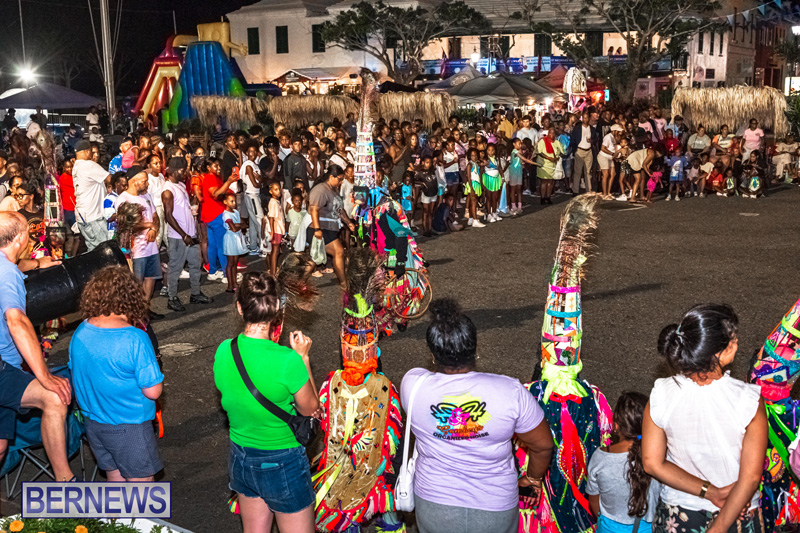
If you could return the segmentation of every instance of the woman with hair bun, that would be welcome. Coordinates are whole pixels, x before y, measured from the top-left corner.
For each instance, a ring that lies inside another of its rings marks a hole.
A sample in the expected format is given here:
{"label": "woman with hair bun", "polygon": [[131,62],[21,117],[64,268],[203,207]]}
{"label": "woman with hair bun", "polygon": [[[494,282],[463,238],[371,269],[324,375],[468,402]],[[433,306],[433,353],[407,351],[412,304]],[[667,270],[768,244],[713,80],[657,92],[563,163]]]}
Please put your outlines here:
{"label": "woman with hair bun", "polygon": [[[401,384],[401,400],[407,412],[407,421],[416,438],[416,460],[414,486],[416,519],[420,533],[510,533],[518,531],[520,486],[532,493],[534,502],[540,494],[542,480],[549,467],[554,438],[536,400],[515,378],[476,371],[477,330],[473,322],[461,312],[453,300],[438,300],[431,303],[432,322],[427,331],[427,343],[433,357],[434,372],[417,367],[406,374]],[[512,440],[515,434],[530,451],[527,472],[519,479],[514,463]]]}
{"label": "woman with hair bun", "polygon": [[310,533],[314,532],[314,506],[315,498],[306,451],[297,441],[291,428],[272,414],[252,395],[238,370],[231,347],[235,340],[247,373],[260,393],[288,413],[309,416],[318,414],[320,404],[309,361],[309,351],[313,341],[297,330],[290,334],[290,348],[278,345],[283,321],[282,297],[278,280],[267,272],[251,272],[244,275],[237,292],[236,308],[244,321],[244,331],[234,339],[224,341],[217,350],[213,367],[215,383],[221,394],[221,403],[228,416],[231,442],[229,460],[230,487],[238,494],[238,504],[245,532],[271,531],[274,518],[280,531]]}
{"label": "woman with hair bun", "polygon": [[765,531],[759,500],[759,491],[768,437],[767,418],[758,386],[733,379],[725,369],[733,360],[738,348],[738,317],[729,305],[697,305],[689,310],[679,324],[672,324],[663,329],[658,340],[658,350],[665,358],[674,376],[656,381],[644,417],[642,446],[645,471],[662,483],[662,487],[653,527],[655,533],[701,531],[708,533],[737,532],[760,533]]}

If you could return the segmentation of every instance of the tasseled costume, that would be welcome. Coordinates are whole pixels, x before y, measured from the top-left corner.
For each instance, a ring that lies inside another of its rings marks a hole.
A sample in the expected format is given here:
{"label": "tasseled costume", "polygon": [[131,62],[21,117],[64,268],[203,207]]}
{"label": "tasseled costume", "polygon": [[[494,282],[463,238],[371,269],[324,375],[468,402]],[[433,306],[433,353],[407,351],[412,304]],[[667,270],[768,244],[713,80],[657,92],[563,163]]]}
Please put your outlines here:
{"label": "tasseled costume", "polygon": [[384,283],[380,257],[367,247],[353,247],[348,252],[346,271],[347,282],[341,332],[343,368],[332,373],[321,389],[320,396],[323,411],[322,424],[325,435],[325,446],[314,479],[316,491],[316,524],[319,531],[358,532],[362,523],[379,514],[388,514],[383,531],[398,531],[404,528],[394,515],[393,485],[395,469],[392,463],[397,453],[402,426],[399,396],[391,382],[377,370],[379,353],[375,305]]}
{"label": "tasseled costume", "polygon": [[798,488],[790,469],[788,446],[797,437],[798,417],[800,410],[800,402],[790,399],[790,392],[800,372],[800,300],[798,300],[770,335],[759,352],[751,370],[750,380],[760,386],[768,417],[769,437],[761,488],[761,504],[766,531],[772,531],[774,527],[800,523],[800,507],[798,503]]}
{"label": "tasseled costume", "polygon": [[[553,533],[580,533],[594,530],[595,521],[584,492],[589,458],[597,448],[609,444],[612,428],[612,413],[604,395],[595,387],[577,378],[581,369],[580,352],[582,329],[582,314],[580,294],[581,268],[586,259],[584,250],[589,232],[596,227],[597,217],[595,207],[600,195],[589,193],[571,200],[562,218],[560,238],[550,284],[542,333],[542,378],[526,385],[542,407],[553,434],[557,449],[552,458],[550,468],[544,479],[542,497],[537,508],[530,509],[521,504],[520,517],[520,532]],[[527,451],[521,447],[516,453],[522,473],[527,469]]]}

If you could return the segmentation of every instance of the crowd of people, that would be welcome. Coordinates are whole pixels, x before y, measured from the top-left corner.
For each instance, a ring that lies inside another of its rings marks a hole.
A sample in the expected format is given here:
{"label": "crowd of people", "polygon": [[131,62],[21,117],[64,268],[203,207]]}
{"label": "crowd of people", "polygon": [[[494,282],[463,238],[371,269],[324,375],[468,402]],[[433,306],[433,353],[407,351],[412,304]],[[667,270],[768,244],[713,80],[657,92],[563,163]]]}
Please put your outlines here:
{"label": "crowd of people", "polygon": [[[16,413],[32,407],[43,409],[42,435],[57,481],[74,479],[66,457],[63,421],[73,394],[86,419],[87,437],[100,467],[112,481],[150,481],[163,467],[151,426],[164,378],[146,325],[164,316],[151,310],[149,300],[159,287],[173,313],[187,310],[178,293],[180,279],[189,278],[191,305],[212,302],[201,290],[201,277],[224,283],[245,323],[244,333],[218,347],[214,364],[215,381],[231,424],[230,487],[237,492],[245,532],[269,532],[274,519],[281,531],[310,532],[315,529],[314,492],[307,456],[292,432],[275,417],[262,425],[266,412],[239,380],[233,345],[241,350],[261,393],[289,413],[313,416],[322,408],[310,366],[311,340],[300,331],[289,334],[289,347],[279,347],[281,298],[276,277],[282,253],[305,250],[316,238],[326,251],[313,276],[332,274],[345,285],[345,250],[358,244],[354,214],[355,119],[348,115],[344,123],[314,124],[294,133],[277,123],[271,136],[259,126],[231,133],[218,126],[209,147],[194,144],[182,130],[168,138],[149,134],[124,138],[115,157],[105,160],[97,138],[78,140],[62,162],[58,181],[67,229],[63,241],[47,232],[42,215],[45,184],[39,172],[0,152],[0,307],[1,405],[0,439],[12,438]],[[470,130],[452,116],[447,124],[380,120],[373,128],[378,186],[400,204],[408,220],[426,236],[484,226],[524,212],[524,196],[539,196],[541,205],[550,205],[556,192],[575,195],[598,189],[606,200],[650,202],[657,193],[669,200],[712,194],[760,197],[771,178],[797,179],[797,143],[789,136],[770,151],[755,120],[737,135],[723,127],[712,137],[700,126],[691,132],[676,115],[669,123],[655,107],[634,117],[591,106],[580,113],[534,119],[517,111],[495,112]],[[758,492],[767,440],[767,421],[757,386],[732,379],[724,370],[737,353],[737,317],[730,307],[698,306],[660,334],[658,345],[675,377],[657,381],[650,396],[624,392],[614,407],[614,443],[589,457],[588,480],[578,489],[591,505],[600,532],[764,531]],[[406,415],[417,442],[415,486],[418,528],[422,532],[518,532],[520,496],[533,506],[541,496],[554,451],[551,430],[535,397],[516,380],[477,370],[477,328],[452,302],[435,302],[426,338],[435,370],[413,369],[403,377],[400,397],[407,410],[414,381],[427,379],[421,398]],[[81,309],[84,319],[69,343],[73,384],[48,372],[35,329],[26,317],[23,272],[48,266],[115,238],[130,258],[130,267],[109,267],[96,274],[82,294]],[[431,405],[467,390],[481,401],[473,407],[493,414],[481,417],[481,433],[474,438],[440,438]],[[528,471],[516,471],[512,439],[528,448]],[[266,259],[264,272],[240,273],[245,255]]]}

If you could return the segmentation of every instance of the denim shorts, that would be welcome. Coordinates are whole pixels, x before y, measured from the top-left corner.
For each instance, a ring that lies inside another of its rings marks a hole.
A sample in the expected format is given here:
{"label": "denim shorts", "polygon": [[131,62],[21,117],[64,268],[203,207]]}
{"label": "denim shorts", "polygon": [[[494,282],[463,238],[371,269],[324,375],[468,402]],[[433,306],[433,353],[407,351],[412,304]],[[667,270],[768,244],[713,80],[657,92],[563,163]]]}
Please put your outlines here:
{"label": "denim shorts", "polygon": [[0,439],[13,439],[15,436],[17,413],[26,413],[28,410],[21,407],[21,402],[24,392],[30,384],[35,379],[33,375],[25,372],[18,368],[4,361],[0,361]]}
{"label": "denim shorts", "polygon": [[293,448],[278,450],[260,450],[241,446],[231,442],[229,461],[229,469],[230,489],[246,497],[263,499],[271,511],[288,514],[296,513],[307,508],[315,503],[315,493],[312,485],[309,462],[304,448],[300,446]]}
{"label": "denim shorts", "polygon": [[445,175],[446,182],[448,187],[457,185],[461,183],[461,176],[459,172],[446,172]]}
{"label": "denim shorts", "polygon": [[135,258],[132,260],[133,272],[136,278],[141,281],[147,278],[162,279],[162,271],[160,257],[159,253],[148,256],[139,258]]}
{"label": "denim shorts", "polygon": [[154,475],[163,469],[163,463],[158,449],[157,440],[152,421],[147,421],[137,424],[105,424],[97,422],[84,416],[87,439],[99,467],[106,472],[116,470],[126,479],[137,478],[146,478]]}

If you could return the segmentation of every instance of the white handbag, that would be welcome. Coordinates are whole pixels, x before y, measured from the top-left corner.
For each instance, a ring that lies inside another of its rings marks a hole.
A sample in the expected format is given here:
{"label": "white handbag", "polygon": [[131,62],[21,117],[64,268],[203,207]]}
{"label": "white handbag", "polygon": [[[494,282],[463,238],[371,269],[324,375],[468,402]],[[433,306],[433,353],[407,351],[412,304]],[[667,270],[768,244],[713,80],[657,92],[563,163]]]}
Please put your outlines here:
{"label": "white handbag", "polygon": [[397,477],[395,484],[395,510],[407,512],[413,511],[415,507],[414,494],[414,485],[415,463],[417,455],[416,444],[414,447],[414,454],[410,459],[408,458],[411,433],[411,415],[415,396],[423,382],[427,379],[428,374],[418,379],[411,391],[408,404],[406,411],[407,415],[406,420],[405,439],[403,453],[403,462]]}

